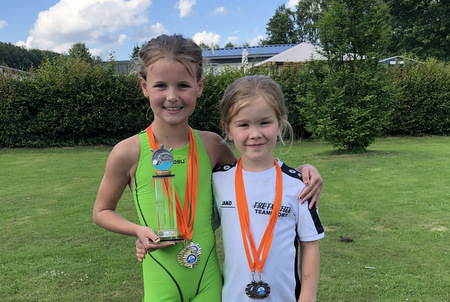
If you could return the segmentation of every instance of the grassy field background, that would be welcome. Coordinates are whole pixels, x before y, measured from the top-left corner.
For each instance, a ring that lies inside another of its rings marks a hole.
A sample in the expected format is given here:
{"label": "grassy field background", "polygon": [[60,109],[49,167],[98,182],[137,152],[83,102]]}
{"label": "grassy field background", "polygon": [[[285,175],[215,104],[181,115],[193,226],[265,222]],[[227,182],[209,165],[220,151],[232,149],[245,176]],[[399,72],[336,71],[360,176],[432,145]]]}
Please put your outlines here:
{"label": "grassy field background", "polygon": [[[309,162],[318,168],[325,182],[320,201],[320,215],[326,230],[325,238],[321,242],[321,271],[317,301],[450,301],[450,137],[423,137],[418,138],[379,138],[364,154],[343,154],[333,150],[331,146],[318,142],[307,141],[295,143],[289,151],[283,149],[275,155],[293,167]],[[134,238],[112,233],[98,227],[92,221],[92,208],[110,147],[53,149],[1,149],[0,155],[0,301],[140,301],[142,294],[141,268],[134,255]],[[117,211],[129,220],[138,221],[130,191],[125,191]],[[341,237],[351,238],[352,242],[341,242]]]}

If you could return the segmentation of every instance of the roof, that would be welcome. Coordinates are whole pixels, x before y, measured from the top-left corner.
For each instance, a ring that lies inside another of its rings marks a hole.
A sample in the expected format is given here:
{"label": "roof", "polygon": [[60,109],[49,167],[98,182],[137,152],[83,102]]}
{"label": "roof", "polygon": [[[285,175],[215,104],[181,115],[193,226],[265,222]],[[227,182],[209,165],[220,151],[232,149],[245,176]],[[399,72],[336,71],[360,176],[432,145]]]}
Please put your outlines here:
{"label": "roof", "polygon": [[407,61],[410,63],[417,63],[415,60],[402,57],[403,56],[395,56],[387,58],[386,58],[379,61],[379,63],[389,65],[389,66],[398,64],[400,65],[404,64],[405,61]]}
{"label": "roof", "polygon": [[303,42],[290,48],[259,63],[256,66],[265,64],[271,62],[278,62],[282,63],[295,62],[304,62],[309,60],[312,58],[318,60],[323,60],[327,59],[318,52],[322,50],[322,48],[313,44]]}
{"label": "roof", "polygon": [[210,59],[217,59],[224,58],[237,57],[241,58],[243,50],[247,50],[249,58],[256,56],[272,56],[280,53],[289,49],[293,47],[298,44],[281,44],[277,45],[273,45],[251,46],[247,46],[227,48],[221,48],[213,49],[211,48],[203,50],[203,57]]}

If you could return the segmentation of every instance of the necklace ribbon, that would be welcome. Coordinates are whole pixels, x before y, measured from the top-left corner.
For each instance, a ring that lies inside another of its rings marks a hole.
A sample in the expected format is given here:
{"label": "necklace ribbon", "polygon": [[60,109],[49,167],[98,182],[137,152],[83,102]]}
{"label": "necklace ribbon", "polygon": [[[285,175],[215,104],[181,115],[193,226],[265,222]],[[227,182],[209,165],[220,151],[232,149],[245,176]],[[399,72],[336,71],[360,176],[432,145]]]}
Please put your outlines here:
{"label": "necklace ribbon", "polygon": [[[193,228],[195,217],[198,193],[199,169],[199,165],[195,137],[192,128],[189,128],[189,146],[188,167],[183,210],[175,187],[175,197],[177,220],[178,229],[181,236],[191,240],[193,233]],[[146,128],[146,131],[151,149],[156,150],[159,148],[152,131],[152,125]],[[167,180],[164,180],[163,184],[167,193]]]}
{"label": "necklace ribbon", "polygon": [[[244,184],[241,159],[238,159],[235,177],[235,182],[236,200],[243,241],[246,254],[249,266],[252,272],[255,272],[255,267],[260,275],[261,273],[271,246],[275,225],[278,218],[282,200],[282,174],[281,169],[274,158],[274,162],[276,169],[276,192],[271,215],[267,226],[257,251],[250,227],[250,221]],[[252,253],[252,255],[250,254],[249,245]]]}

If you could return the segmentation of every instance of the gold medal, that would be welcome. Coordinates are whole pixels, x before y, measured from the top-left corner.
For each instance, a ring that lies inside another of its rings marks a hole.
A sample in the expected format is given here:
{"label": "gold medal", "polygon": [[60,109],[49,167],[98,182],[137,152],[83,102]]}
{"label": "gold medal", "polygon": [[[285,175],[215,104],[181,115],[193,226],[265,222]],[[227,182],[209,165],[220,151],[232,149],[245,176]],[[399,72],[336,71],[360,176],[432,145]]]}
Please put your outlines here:
{"label": "gold medal", "polygon": [[178,254],[177,258],[180,265],[184,266],[188,268],[193,268],[198,265],[200,258],[201,251],[201,247],[197,243],[189,242],[189,244],[185,245],[181,251]]}

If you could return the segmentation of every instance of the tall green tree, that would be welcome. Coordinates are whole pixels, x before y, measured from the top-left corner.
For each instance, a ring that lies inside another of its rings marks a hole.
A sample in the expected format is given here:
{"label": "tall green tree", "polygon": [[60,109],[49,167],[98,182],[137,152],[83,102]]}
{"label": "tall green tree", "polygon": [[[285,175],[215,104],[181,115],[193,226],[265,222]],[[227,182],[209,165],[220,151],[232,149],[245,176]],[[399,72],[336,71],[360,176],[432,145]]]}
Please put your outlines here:
{"label": "tall green tree", "polygon": [[262,45],[287,44],[294,43],[298,43],[297,33],[295,27],[295,16],[293,12],[283,4],[277,8],[273,17],[269,21],[266,28],[267,39],[262,41]]}
{"label": "tall green tree", "polygon": [[87,63],[93,63],[94,61],[93,57],[90,51],[86,46],[84,43],[78,42],[73,44],[71,48],[69,50],[69,56],[72,57],[76,57]]}
{"label": "tall green tree", "polygon": [[321,14],[326,8],[327,0],[301,0],[296,7],[295,13],[295,17],[297,28],[297,32],[298,40],[303,42],[306,41],[313,43],[319,43],[318,31],[317,27]]}
{"label": "tall green tree", "polygon": [[388,8],[382,0],[331,0],[321,18],[318,25],[319,31],[319,37],[322,43],[327,62],[326,66],[316,63],[312,63],[312,69],[309,73],[312,80],[307,92],[307,97],[303,100],[306,105],[304,113],[308,121],[307,127],[315,136],[331,143],[337,148],[352,151],[365,150],[380,133],[383,127],[388,121],[389,112],[391,105],[392,84],[378,62],[381,55],[385,52],[389,42],[390,29],[387,22]]}
{"label": "tall green tree", "polygon": [[450,3],[446,0],[387,0],[390,10],[390,21],[392,28],[392,41],[389,48],[389,52],[396,55],[406,53],[413,54],[421,59],[429,57],[434,57],[443,60],[450,60]]}

